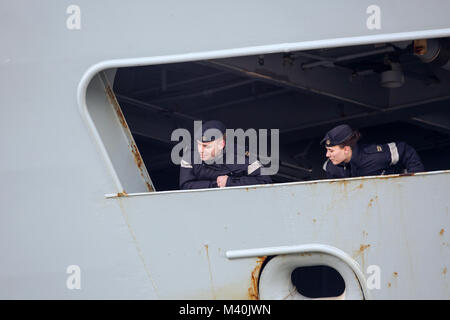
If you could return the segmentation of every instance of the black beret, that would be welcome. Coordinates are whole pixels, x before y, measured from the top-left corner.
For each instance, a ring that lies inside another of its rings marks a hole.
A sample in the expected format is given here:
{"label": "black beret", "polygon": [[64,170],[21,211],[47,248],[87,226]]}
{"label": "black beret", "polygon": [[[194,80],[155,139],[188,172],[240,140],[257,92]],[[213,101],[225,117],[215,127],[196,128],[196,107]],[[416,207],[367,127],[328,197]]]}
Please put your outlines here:
{"label": "black beret", "polygon": [[321,140],[320,144],[323,144],[325,141],[325,146],[330,147],[341,144],[351,137],[354,132],[350,126],[345,124],[343,124],[335,127],[326,133],[325,137]]}
{"label": "black beret", "polygon": [[197,131],[197,136],[201,137],[201,142],[210,142],[215,140],[221,137],[221,136],[216,137],[214,136],[209,137],[205,136],[205,132],[210,129],[215,129],[220,131],[223,137],[226,131],[226,127],[225,124],[220,121],[216,120],[211,120],[202,124],[202,128],[201,133]]}

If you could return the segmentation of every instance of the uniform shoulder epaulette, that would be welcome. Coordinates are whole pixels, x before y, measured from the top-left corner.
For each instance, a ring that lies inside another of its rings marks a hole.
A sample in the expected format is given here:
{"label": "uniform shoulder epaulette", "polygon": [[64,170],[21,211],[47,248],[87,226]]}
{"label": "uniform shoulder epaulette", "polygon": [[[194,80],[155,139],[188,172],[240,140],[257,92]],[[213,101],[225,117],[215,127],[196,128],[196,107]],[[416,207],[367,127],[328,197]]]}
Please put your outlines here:
{"label": "uniform shoulder epaulette", "polygon": [[364,152],[367,153],[374,153],[383,152],[385,148],[385,146],[384,145],[376,144],[371,144],[373,145],[368,145],[363,148]]}
{"label": "uniform shoulder epaulette", "polygon": [[193,168],[192,165],[192,164],[187,161],[183,159],[182,159],[180,163],[181,167],[184,168]]}

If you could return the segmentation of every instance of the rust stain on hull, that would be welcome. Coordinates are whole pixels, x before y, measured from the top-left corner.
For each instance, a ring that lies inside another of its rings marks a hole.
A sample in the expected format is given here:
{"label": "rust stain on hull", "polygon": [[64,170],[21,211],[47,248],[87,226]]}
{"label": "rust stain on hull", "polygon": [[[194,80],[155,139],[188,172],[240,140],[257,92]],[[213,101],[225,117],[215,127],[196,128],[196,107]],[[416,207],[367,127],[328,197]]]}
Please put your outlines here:
{"label": "rust stain on hull", "polygon": [[128,197],[128,195],[125,191],[124,189],[124,191],[117,193],[117,197]]}
{"label": "rust stain on hull", "polygon": [[376,197],[370,199],[368,206],[368,207],[372,207],[375,201],[376,203],[378,200],[378,196],[374,196]]}
{"label": "rust stain on hull", "polygon": [[151,183],[146,182],[146,184],[148,191],[153,192],[154,191],[151,185],[149,184]]}
{"label": "rust stain on hull", "polygon": [[128,127],[127,123],[123,114],[124,113],[122,113],[117,100],[110,86],[106,86],[106,91],[108,99],[111,104],[114,108],[121,124],[126,130]]}
{"label": "rust stain on hull", "polygon": [[132,135],[127,124],[125,117],[121,109],[119,104],[113,91],[109,85],[105,85],[105,88],[109,102],[113,106],[120,123],[125,130],[125,132],[128,136],[129,146],[133,155],[134,160],[139,170],[141,175],[144,180],[148,191],[153,192],[154,190],[146,177],[146,174],[144,174],[145,167],[143,165],[144,163],[141,155],[135,143]]}
{"label": "rust stain on hull", "polygon": [[402,173],[400,174],[398,175],[400,176],[414,176],[414,173]]}
{"label": "rust stain on hull", "polygon": [[263,264],[267,257],[265,256],[263,257],[258,257],[257,262],[257,263],[251,274],[251,285],[249,289],[248,290],[248,296],[250,300],[259,300],[258,284],[260,272]]}
{"label": "rust stain on hull", "polygon": [[365,264],[365,260],[364,253],[365,255],[365,250],[369,249],[371,245],[369,244],[361,244],[359,249],[360,250],[354,251],[353,258],[355,258],[355,259],[360,256],[361,258],[361,263],[364,268]]}
{"label": "rust stain on hull", "polygon": [[131,150],[134,160],[140,172],[141,177],[142,177],[149,192],[153,192],[154,190],[146,178],[146,176],[144,173],[145,168],[143,160],[141,155],[136,145],[132,139],[130,139],[130,146]]}
{"label": "rust stain on hull", "polygon": [[413,176],[416,174],[414,173],[401,173],[403,174],[394,175],[390,176],[392,175],[383,176],[385,175],[378,176],[375,178],[380,179],[396,179],[404,177]]}
{"label": "rust stain on hull", "polygon": [[441,229],[439,233],[441,236],[444,234],[445,230],[443,229]]}
{"label": "rust stain on hull", "polygon": [[359,250],[355,251],[354,256],[357,256],[363,254],[366,249],[370,248],[370,246],[372,245],[368,244],[367,245],[361,244]]}
{"label": "rust stain on hull", "polygon": [[143,168],[142,167],[143,161],[141,156],[138,150],[136,145],[133,143],[132,142],[131,149],[131,150],[133,154],[135,162],[139,169]]}

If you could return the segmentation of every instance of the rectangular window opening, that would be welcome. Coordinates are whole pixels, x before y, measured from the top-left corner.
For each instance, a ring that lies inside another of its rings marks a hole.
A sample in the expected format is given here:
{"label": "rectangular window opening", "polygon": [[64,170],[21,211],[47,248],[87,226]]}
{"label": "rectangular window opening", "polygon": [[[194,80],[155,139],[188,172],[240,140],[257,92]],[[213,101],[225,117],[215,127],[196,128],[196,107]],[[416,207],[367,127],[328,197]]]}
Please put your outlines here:
{"label": "rectangular window opening", "polygon": [[[448,38],[428,40],[427,53],[414,40],[406,41],[237,57],[221,59],[120,68],[101,73],[91,83],[87,95],[88,108],[125,192],[138,192],[179,190],[180,165],[172,161],[171,152],[178,142],[170,139],[175,129],[185,128],[194,136],[194,121],[220,120],[230,129],[279,130],[279,153],[271,157],[279,163],[278,171],[270,177],[273,183],[316,180],[328,177],[323,169],[327,151],[320,143],[326,132],[338,125],[347,124],[361,132],[363,143],[380,145],[403,140],[417,151],[427,171],[450,169],[450,110],[448,106],[450,98],[450,47]],[[95,86],[107,92],[106,98],[94,94]]]}

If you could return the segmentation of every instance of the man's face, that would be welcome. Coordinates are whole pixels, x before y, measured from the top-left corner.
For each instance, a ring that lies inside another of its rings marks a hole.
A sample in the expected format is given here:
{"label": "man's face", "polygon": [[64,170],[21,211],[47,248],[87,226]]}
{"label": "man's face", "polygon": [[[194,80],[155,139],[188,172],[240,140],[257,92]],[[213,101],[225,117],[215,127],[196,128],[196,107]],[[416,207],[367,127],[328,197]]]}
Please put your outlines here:
{"label": "man's face", "polygon": [[349,159],[347,159],[348,157],[348,153],[350,149],[350,147],[346,146],[342,148],[339,146],[335,146],[331,147],[326,147],[327,152],[326,153],[326,157],[335,165],[337,165]]}
{"label": "man's face", "polygon": [[211,159],[217,156],[224,147],[225,144],[223,138],[222,138],[209,142],[201,142],[197,141],[198,152],[199,152],[201,160],[206,161]]}

